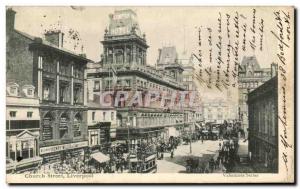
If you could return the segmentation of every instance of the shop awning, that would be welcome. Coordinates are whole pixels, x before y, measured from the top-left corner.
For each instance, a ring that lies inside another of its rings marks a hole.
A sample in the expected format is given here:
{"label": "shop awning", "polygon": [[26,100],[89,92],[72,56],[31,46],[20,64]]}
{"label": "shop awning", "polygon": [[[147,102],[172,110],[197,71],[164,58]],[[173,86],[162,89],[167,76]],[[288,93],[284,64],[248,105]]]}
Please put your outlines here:
{"label": "shop awning", "polygon": [[196,127],[200,129],[201,127],[201,125],[196,122],[195,123]]}
{"label": "shop awning", "polygon": [[91,157],[100,163],[103,163],[108,161],[111,159],[109,157],[100,152],[96,152],[98,153],[91,154]]}

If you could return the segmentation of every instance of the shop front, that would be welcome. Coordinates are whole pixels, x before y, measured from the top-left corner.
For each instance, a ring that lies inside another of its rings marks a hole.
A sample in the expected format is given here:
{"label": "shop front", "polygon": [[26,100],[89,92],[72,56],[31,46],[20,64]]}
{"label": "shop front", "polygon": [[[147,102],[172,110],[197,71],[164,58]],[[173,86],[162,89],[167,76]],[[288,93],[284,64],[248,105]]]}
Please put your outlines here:
{"label": "shop front", "polygon": [[138,144],[143,143],[149,144],[150,143],[155,143],[159,141],[164,140],[162,137],[164,137],[166,132],[164,127],[153,127],[149,128],[118,128],[117,131],[116,135],[117,141],[126,141],[126,145],[128,140],[129,142],[130,149],[135,149]]}
{"label": "shop front", "polygon": [[34,133],[27,130],[24,130],[24,131],[14,136],[9,136],[7,137],[6,146],[6,157],[7,165],[6,169],[7,173],[21,173],[21,172],[37,170],[39,166],[40,166],[42,162],[42,158],[38,156],[38,152],[37,148],[38,144],[38,132]]}
{"label": "shop front", "polygon": [[77,142],[65,144],[50,146],[45,147],[41,147],[39,153],[40,151],[40,156],[43,157],[43,164],[51,163],[65,160],[68,157],[82,157],[83,159],[85,152],[85,150],[88,146],[88,141],[80,141],[82,142]]}
{"label": "shop front", "polygon": [[88,137],[89,141],[88,142],[88,146],[93,150],[98,150],[107,146],[111,143],[111,132],[110,128],[111,124],[110,122],[100,122],[96,124],[91,126],[88,126]]}

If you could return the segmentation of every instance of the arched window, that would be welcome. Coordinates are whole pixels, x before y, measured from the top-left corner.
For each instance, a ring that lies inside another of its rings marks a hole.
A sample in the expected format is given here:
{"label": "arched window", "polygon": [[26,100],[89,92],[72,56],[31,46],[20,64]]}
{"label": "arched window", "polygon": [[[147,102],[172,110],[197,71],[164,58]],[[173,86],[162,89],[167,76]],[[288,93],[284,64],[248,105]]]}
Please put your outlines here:
{"label": "arched window", "polygon": [[175,71],[173,70],[171,71],[170,72],[171,77],[175,78]]}
{"label": "arched window", "polygon": [[53,139],[53,128],[52,126],[54,119],[50,112],[48,112],[44,117],[42,120],[41,129],[42,132],[41,139],[42,140],[44,141]]}
{"label": "arched window", "polygon": [[74,118],[73,125],[73,133],[74,137],[78,137],[81,136],[81,130],[82,118],[80,114],[81,113],[77,113]]}
{"label": "arched window", "polygon": [[109,63],[113,63],[113,53],[111,49],[108,49],[108,53],[107,62]]}
{"label": "arched window", "polygon": [[128,48],[126,50],[126,62],[129,63],[131,62],[131,50],[132,49]]}
{"label": "arched window", "polygon": [[67,114],[68,113],[63,113],[60,118],[59,127],[59,137],[62,138],[66,138],[68,134],[68,126],[69,118]]}
{"label": "arched window", "polygon": [[123,50],[117,50],[116,55],[115,53],[116,59],[116,63],[118,63],[119,64],[124,62],[124,59]]}

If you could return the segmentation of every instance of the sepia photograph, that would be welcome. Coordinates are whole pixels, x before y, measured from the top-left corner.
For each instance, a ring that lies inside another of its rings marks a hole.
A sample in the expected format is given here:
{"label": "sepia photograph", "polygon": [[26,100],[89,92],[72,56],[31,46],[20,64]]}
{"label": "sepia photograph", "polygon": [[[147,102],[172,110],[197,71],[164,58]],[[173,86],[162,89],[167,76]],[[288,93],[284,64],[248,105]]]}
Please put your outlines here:
{"label": "sepia photograph", "polygon": [[6,178],[8,183],[177,183],[295,183],[294,110],[294,6],[280,6],[206,7],[112,6],[6,6]]}

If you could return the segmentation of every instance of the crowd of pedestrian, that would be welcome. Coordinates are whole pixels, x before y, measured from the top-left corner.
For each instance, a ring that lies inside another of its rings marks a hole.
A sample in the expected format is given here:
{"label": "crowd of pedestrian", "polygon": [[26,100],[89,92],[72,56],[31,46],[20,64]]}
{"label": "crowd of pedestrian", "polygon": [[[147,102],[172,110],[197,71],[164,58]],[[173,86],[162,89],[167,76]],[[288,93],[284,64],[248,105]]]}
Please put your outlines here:
{"label": "crowd of pedestrian", "polygon": [[231,172],[239,158],[237,154],[238,150],[238,142],[240,137],[245,137],[245,134],[241,128],[239,122],[228,123],[227,121],[224,121],[224,124],[218,124],[218,128],[213,128],[219,132],[212,133],[212,128],[203,127],[198,130],[198,139],[202,141],[202,143],[206,140],[219,140],[219,146],[217,156],[211,157],[209,161],[205,163],[198,160],[199,159],[191,158],[187,159],[186,164],[187,172],[194,173],[212,173],[218,170],[222,169],[222,172]]}

